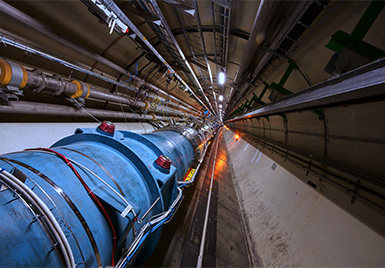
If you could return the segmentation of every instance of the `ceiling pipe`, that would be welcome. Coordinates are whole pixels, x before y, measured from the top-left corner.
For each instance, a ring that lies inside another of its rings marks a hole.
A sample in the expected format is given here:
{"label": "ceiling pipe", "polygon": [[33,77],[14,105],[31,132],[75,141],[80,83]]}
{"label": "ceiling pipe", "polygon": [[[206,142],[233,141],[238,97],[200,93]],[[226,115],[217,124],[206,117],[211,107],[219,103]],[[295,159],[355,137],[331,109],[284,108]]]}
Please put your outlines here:
{"label": "ceiling pipe", "polygon": [[[126,105],[141,108],[146,111],[149,107],[148,102],[144,101],[137,101],[133,99],[116,95],[96,89],[95,87],[87,83],[75,80],[70,82],[57,75],[49,76],[39,70],[29,71],[23,66],[7,60],[0,59],[0,84],[8,87],[11,80],[12,82],[16,77],[20,77],[19,81],[25,80],[19,88],[20,89],[28,88],[37,93],[42,91],[56,95],[63,94],[76,99],[80,98],[85,99],[91,98],[99,100],[115,102],[121,105]],[[167,107],[162,104],[162,106],[151,109],[153,112],[173,114],[173,115],[186,116],[184,112]],[[193,114],[187,117],[194,118]],[[17,65],[21,68],[16,68]]]}
{"label": "ceiling pipe", "polygon": [[103,100],[116,103],[119,104],[136,107],[141,108],[143,108],[143,110],[148,110],[149,108],[152,112],[169,114],[181,116],[186,116],[186,114],[188,118],[195,118],[193,115],[184,113],[184,112],[174,109],[168,107],[163,105],[160,107],[158,107],[151,109],[147,101],[137,101],[120,96],[116,95],[112,95],[112,94],[96,90],[91,87],[91,92],[89,97],[90,99],[94,99]]}
{"label": "ceiling pipe", "polygon": [[[61,105],[40,103],[21,101],[9,101],[7,105],[0,105],[0,114],[21,114],[25,115],[50,116],[82,117],[89,117],[91,113],[91,115],[98,118],[103,119],[120,119],[143,120],[171,120],[172,117],[159,116],[152,114],[147,115],[132,113],[124,113],[120,111],[116,111],[95,109],[78,109],[73,107]],[[183,118],[179,120],[184,121]]]}
{"label": "ceiling pipe", "polygon": [[108,60],[96,53],[90,51],[86,48],[73,42],[59,34],[58,32],[52,30],[48,27],[42,23],[15,8],[1,0],[0,1],[0,11],[5,14],[22,23],[26,26],[45,35],[58,42],[62,45],[64,45],[92,59],[128,76],[132,74],[120,66]]}
{"label": "ceiling pipe", "polygon": [[153,46],[142,33],[135,25],[116,4],[113,0],[102,0],[94,3],[95,7],[104,12],[111,12],[115,14],[119,20],[120,20],[132,30],[135,34],[154,54],[167,68],[170,72],[172,74],[177,78],[194,97],[206,110],[211,111],[200,99],[189,86],[167,62]]}
{"label": "ceiling pipe", "polygon": [[[295,4],[294,8],[290,11],[288,16],[280,29],[271,43],[268,47],[271,51],[275,51],[280,45],[284,40],[289,33],[297,23],[313,2],[314,1],[300,1]],[[261,60],[258,61],[258,64],[252,73],[252,77],[251,82],[244,84],[241,90],[238,95],[238,99],[233,102],[232,108],[241,97],[248,89],[262,69],[266,64],[273,54],[268,52],[265,52]]]}
{"label": "ceiling pipe", "polygon": [[[30,47],[24,45],[17,41],[6,38],[3,35],[0,39],[0,41],[8,45],[14,46],[22,50],[24,50],[37,55],[42,56],[53,61],[57,61],[67,67],[79,70],[82,72],[89,73],[88,71],[68,62],[66,62],[55,57],[49,55],[45,53],[40,52]],[[171,102],[171,100],[162,98],[163,97],[155,96],[162,101],[170,106],[176,107],[177,109],[181,109],[193,114],[200,116],[202,113],[194,108],[190,109],[184,106],[182,106],[180,102],[178,103]],[[11,99],[18,99],[16,95],[15,96],[13,90],[11,93],[13,94],[7,94],[7,92],[3,92],[4,94],[0,91],[0,97],[7,101]],[[136,92],[134,88],[130,88],[124,85],[109,79],[106,79],[106,76],[103,76],[102,79],[110,83],[121,86],[123,88]],[[7,85],[10,86],[17,87],[21,90],[25,86],[27,81],[23,82],[19,85],[13,85],[15,83],[11,83],[12,85]],[[57,83],[57,81],[53,80],[48,83],[50,85]],[[35,88],[39,88],[44,81],[40,81],[41,84],[33,87]],[[10,74],[11,76],[15,68],[11,68]],[[57,89],[54,88],[52,93],[56,93]],[[55,79],[60,79],[59,76],[55,76]],[[24,70],[26,70],[24,66],[20,65]],[[34,82],[39,84],[39,80]],[[151,98],[155,98],[154,96],[148,96]],[[19,64],[13,64],[10,62],[14,66]]]}
{"label": "ceiling pipe", "polygon": [[216,94],[215,94],[213,78],[211,69],[209,61],[207,55],[206,46],[204,40],[201,22],[200,17],[199,9],[198,7],[197,0],[193,0],[192,3],[193,7],[195,10],[195,17],[199,34],[203,52],[203,55],[206,63],[212,89],[213,95],[214,100],[216,100]]}
{"label": "ceiling pipe", "polygon": [[[269,46],[270,51],[275,51],[280,45],[305,12],[312,3],[312,1],[299,1],[291,12],[289,17],[288,17],[277,35],[277,36]],[[243,94],[249,87],[256,78],[262,69],[273,55],[272,53],[266,52],[263,57],[258,63],[257,67],[253,70],[251,82],[246,84],[242,91],[240,92],[239,96],[242,96]]]}
{"label": "ceiling pipe", "polygon": [[213,113],[216,114],[209,99],[208,99],[206,94],[203,89],[195,73],[191,67],[184,54],[173,34],[161,10],[156,1],[157,0],[149,0],[154,8],[161,21],[163,25],[162,25],[167,32],[172,41],[174,45],[177,49],[186,66],[187,66],[191,74],[196,82],[206,101],[209,105]]}
{"label": "ceiling pipe", "polygon": [[[243,54],[241,62],[233,82],[236,88],[239,87],[243,79],[244,74],[248,68],[252,60],[257,49],[261,46],[265,39],[265,35],[269,26],[269,23],[278,6],[279,1],[261,0],[252,28],[246,47]],[[233,96],[229,96],[229,103],[232,97]],[[233,90],[234,94],[237,90]]]}
{"label": "ceiling pipe", "polygon": [[381,99],[384,95],[385,77],[385,59],[381,59],[343,74],[337,77],[327,80],[295,93],[287,96],[273,103],[265,105],[243,115],[227,120],[226,123],[240,120],[249,119],[262,116],[268,116],[288,113],[298,111],[312,110],[330,107],[339,106],[350,103],[359,104]]}
{"label": "ceiling pipe", "polygon": [[[84,95],[83,99],[93,99],[113,102],[118,104],[140,108],[146,110],[149,108],[148,102],[144,101],[137,101],[133,99],[113,94],[99,90],[92,85],[80,81],[74,80],[72,82],[64,81],[60,76],[47,76],[40,72],[28,72],[28,81],[26,86],[36,92],[36,88],[38,91],[43,91],[51,93],[55,95],[64,94],[70,97],[77,98]],[[161,107],[157,107],[152,110],[154,112],[162,112],[180,116],[184,116],[186,114],[181,111],[163,106]],[[193,117],[191,114],[189,117]]]}
{"label": "ceiling pipe", "polygon": [[[52,30],[47,26],[26,14],[18,10],[2,0],[0,0],[0,12],[9,16],[19,22],[23,23],[26,27],[34,29],[42,34],[47,36],[65,46],[78,52],[79,53],[84,55],[119,72],[129,77],[134,77],[131,73],[120,66],[114,63],[94,52],[90,51],[86,48],[82,46],[75,43],[59,34],[59,33]],[[144,84],[158,92],[194,110],[200,113],[202,113],[192,106],[175,97],[160,89],[153,85],[146,82],[142,79],[136,76],[135,79],[138,83]]]}

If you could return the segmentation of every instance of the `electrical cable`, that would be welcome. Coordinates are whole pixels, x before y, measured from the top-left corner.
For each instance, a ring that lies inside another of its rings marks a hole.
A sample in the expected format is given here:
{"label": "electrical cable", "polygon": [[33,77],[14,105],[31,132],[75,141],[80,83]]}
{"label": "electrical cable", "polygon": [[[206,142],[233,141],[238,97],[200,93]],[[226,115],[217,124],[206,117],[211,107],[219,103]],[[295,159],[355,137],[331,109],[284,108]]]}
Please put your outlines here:
{"label": "electrical cable", "polygon": [[[102,80],[115,85],[119,85],[119,83],[114,80],[107,77],[101,73],[100,74],[92,71],[87,70],[87,68],[83,67],[78,67],[78,66],[74,64],[58,58],[54,56],[48,54],[37,50],[21,43],[20,43],[15,40],[13,40],[6,38],[3,33],[1,37],[0,35],[0,42],[4,44],[5,45],[7,44],[17,48],[25,51],[45,58],[63,65],[69,68],[98,78]],[[135,88],[130,88],[126,86],[122,86],[130,90],[137,92]]]}
{"label": "electrical cable", "polygon": [[92,118],[99,123],[101,123],[101,120],[98,119],[94,116],[81,105],[75,98],[71,97],[71,98],[78,106],[79,107],[84,111]]}
{"label": "electrical cable", "polygon": [[[48,199],[56,210],[60,216],[66,227],[67,227],[71,234],[74,239],[77,246],[83,262],[85,265],[85,267],[87,267],[86,264],[85,259],[78,240],[74,234],[70,226],[66,220],[63,214],[60,210],[56,205],[56,204],[52,199],[41,186],[32,179],[29,177],[26,178],[34,184],[34,188],[36,186]],[[4,159],[0,159],[12,167],[12,169],[17,169],[17,167],[9,161],[3,158]]]}
{"label": "electrical cable", "polygon": [[144,79],[146,82],[148,77],[157,67],[158,69],[158,65],[154,65],[147,73]]}
{"label": "electrical cable", "polygon": [[308,84],[310,88],[312,85],[313,85],[309,77],[303,72],[301,68],[298,67],[298,70],[304,78]]}
{"label": "electrical cable", "polygon": [[[177,204],[182,200],[183,193],[180,187],[178,187],[178,195],[174,201],[170,206],[168,210],[160,214],[160,215],[143,226],[139,234],[131,245],[126,254],[117,264],[116,268],[126,267],[127,263],[129,263],[135,255],[138,250],[149,235],[155,231],[161,226],[167,222],[174,214],[177,208]],[[150,229],[147,229],[152,226],[155,226]]]}
{"label": "electrical cable", "polygon": [[58,243],[65,258],[66,266],[71,268],[76,267],[73,254],[70,246],[67,239],[55,217],[45,203],[28,187],[17,178],[2,168],[0,171],[0,178],[13,188],[20,192],[23,195],[28,198],[28,200],[33,206],[37,208],[40,214],[45,218],[50,230],[54,236]]}
{"label": "electrical cable", "polygon": [[123,85],[121,84],[126,83],[130,81],[131,81],[129,85],[130,86],[132,85],[132,81],[137,77],[138,77],[138,63],[136,63],[134,67],[134,72],[132,73],[130,73],[130,78],[127,80],[120,82],[119,81],[119,85]]}
{"label": "electrical cable", "polygon": [[51,149],[47,148],[35,148],[33,149],[28,149],[25,151],[38,150],[43,151],[47,151],[53,153],[58,157],[64,161],[68,167],[72,170],[75,175],[79,180],[87,192],[91,197],[91,198],[102,213],[107,221],[111,230],[113,238],[113,242],[112,259],[111,265],[114,266],[115,262],[116,238],[116,232],[111,220],[109,216],[104,207],[99,200],[94,194],[77,171],[69,160],[63,155]]}
{"label": "electrical cable", "polygon": [[[154,73],[151,77],[150,79],[147,79],[149,77],[146,77],[146,80],[150,83],[150,82],[154,77],[157,73],[158,72],[154,72]],[[158,65],[155,67],[160,68],[160,66]]]}
{"label": "electrical cable", "polygon": [[133,209],[133,206],[129,203],[127,201],[124,197],[120,194],[110,185],[106,182],[99,176],[95,173],[83,165],[76,161],[72,159],[67,157],[68,160],[78,166],[85,170],[91,174],[95,177],[105,185],[117,195],[128,207],[132,207],[132,209],[130,210],[136,219],[138,218],[137,215]]}

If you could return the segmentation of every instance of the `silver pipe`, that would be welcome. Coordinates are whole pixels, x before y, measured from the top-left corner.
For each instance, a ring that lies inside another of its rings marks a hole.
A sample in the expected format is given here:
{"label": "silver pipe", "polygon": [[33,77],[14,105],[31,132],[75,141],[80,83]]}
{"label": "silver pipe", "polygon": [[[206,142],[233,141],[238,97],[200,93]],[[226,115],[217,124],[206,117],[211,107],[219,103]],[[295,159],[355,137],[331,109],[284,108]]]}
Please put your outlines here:
{"label": "silver pipe", "polygon": [[[77,89],[76,85],[68,81],[60,80],[60,78],[56,77],[47,76],[42,73],[28,72],[28,78],[27,87],[33,89],[42,88],[38,91],[42,90],[57,95],[63,93],[70,96],[76,93]],[[143,108],[147,106],[146,102],[139,101],[135,101],[131,99],[121,96],[101,91],[90,85],[90,93],[89,98],[113,102],[134,107]],[[156,108],[153,112],[163,112],[169,114],[178,115],[182,116],[185,114],[181,111],[166,107]]]}
{"label": "silver pipe", "polygon": [[[290,15],[286,20],[282,27],[274,39],[271,43],[269,47],[271,50],[275,51],[296,24],[312,3],[312,1],[300,1],[295,3],[296,5],[293,10],[289,13]],[[265,65],[272,56],[272,53],[265,53],[262,58],[258,63],[257,67],[252,71],[252,77],[251,81],[254,81],[256,77],[260,72]],[[246,83],[238,95],[239,96],[238,101],[239,99],[249,87],[251,83]],[[234,81],[235,85],[237,83]],[[238,77],[238,72],[237,75]]]}
{"label": "silver pipe", "polygon": [[159,17],[163,24],[164,25],[162,25],[168,34],[172,42],[178,51],[185,64],[193,77],[204,97],[206,101],[209,105],[213,113],[216,114],[214,109],[213,108],[211,103],[203,89],[198,78],[187,60],[184,54],[170,28],[161,10],[156,1],[157,0],[149,0],[154,8],[158,17]]}
{"label": "silver pipe", "polygon": [[28,79],[26,87],[33,90],[44,91],[52,93],[56,95],[63,93],[69,96],[74,95],[77,91],[77,87],[75,84],[65,81],[58,77],[47,76],[42,72],[33,72],[27,71],[28,75]]}
{"label": "silver pipe", "polygon": [[[109,101],[121,104],[137,107],[142,108],[146,107],[146,103],[141,101],[137,101],[121,96],[117,95],[113,95],[105,92],[99,91],[91,87],[91,90],[89,98],[91,98]],[[186,114],[181,111],[164,106],[162,107],[158,107],[152,111],[159,113],[157,112],[163,112],[169,114],[178,115],[182,116]]]}
{"label": "silver pipe", "polygon": [[[34,71],[26,71],[28,76],[26,87],[36,92],[44,91],[57,95],[64,93],[68,96],[73,96],[78,90],[77,85],[65,80],[61,77],[57,75],[53,76],[48,76],[38,69]],[[89,97],[100,100],[115,102],[121,104],[142,108],[146,107],[148,105],[144,102],[140,101],[135,101],[129,98],[101,91],[94,87],[88,84],[90,87],[90,92]],[[182,111],[176,110],[162,105],[162,107],[158,107],[154,109],[154,112],[162,112],[182,116],[186,115]],[[13,63],[10,61],[5,61],[11,64]],[[13,75],[12,71],[9,75]]]}
{"label": "silver pipe", "polygon": [[[2,0],[0,0],[0,13],[6,14],[19,22],[23,23],[25,27],[26,26],[40,32],[40,33],[45,35],[65,46],[70,48],[84,55],[117,71],[129,77],[134,77],[131,73],[120,66],[110,61],[96,53],[88,50],[88,49],[71,41],[72,40],[67,39],[58,33],[52,30],[39,21],[20,11],[10,5],[6,3]],[[164,95],[200,113],[200,111],[188,104],[173,96],[151,84],[148,83],[139,77],[135,77],[136,81],[141,84],[145,84],[151,88]]]}
{"label": "silver pipe", "polygon": [[[172,213],[172,211],[181,200],[183,195],[182,191],[178,186],[177,191],[178,189],[178,195],[167,211],[163,213],[158,217],[145,224],[141,229],[138,236],[135,239],[128,249],[122,256],[118,261],[115,267],[118,268],[126,267],[125,262],[128,257],[129,256],[133,253],[138,246],[140,246],[143,241],[140,244],[140,241],[147,231],[149,231],[151,227],[165,219]],[[174,215],[176,212],[175,210]]]}
{"label": "silver pipe", "polygon": [[385,76],[385,59],[381,59],[348,72],[338,77],[325,81],[296,93],[285,97],[273,103],[269,104],[245,114],[231,119],[225,122],[226,123],[244,119],[248,119],[261,116],[267,116],[275,114],[281,114],[296,111],[318,109],[321,107],[329,107],[348,102],[355,101],[365,102],[369,98],[379,97],[384,94]]}
{"label": "silver pipe", "polygon": [[195,17],[199,33],[199,35],[202,47],[204,58],[206,63],[212,89],[214,99],[216,103],[217,104],[215,92],[214,87],[213,79],[209,61],[208,60],[205,42],[204,41],[203,33],[201,23],[198,5],[197,2],[197,0],[193,0],[193,2],[192,3],[195,10]]}
{"label": "silver pipe", "polygon": [[149,208],[145,213],[140,220],[142,223],[143,221],[154,207],[154,206],[159,202],[160,198],[159,196],[155,201]]}
{"label": "silver pipe", "polygon": [[95,109],[77,109],[73,107],[53,104],[37,103],[33,102],[19,101],[17,102],[13,101],[9,101],[7,105],[0,105],[0,113],[5,114],[18,114],[41,115],[64,116],[83,117],[92,115],[93,116],[103,118],[135,119],[140,120],[170,120],[170,117],[152,115],[148,115],[129,113],[125,113],[118,111],[105,110]]}
{"label": "silver pipe", "polygon": [[[269,47],[270,49],[275,51],[278,47],[284,40],[289,33],[294,27],[302,16],[307,10],[312,3],[314,1],[297,1],[296,4],[295,8],[290,13],[290,17],[286,19],[286,21],[283,26],[280,30],[276,37],[273,41]],[[262,69],[263,67],[271,57],[273,53],[266,53],[263,58],[264,59],[260,60],[256,68],[253,70],[252,75],[253,76],[252,80],[256,79],[255,78],[259,73]]]}
{"label": "silver pipe", "polygon": [[172,102],[171,103],[169,99],[162,98],[164,97],[158,97],[161,101],[165,102],[169,105],[186,111],[187,112],[191,114],[198,115],[199,117],[203,114],[199,111],[197,112],[194,110],[192,110],[180,105],[180,104]]}
{"label": "silver pipe", "polygon": [[234,84],[238,85],[241,81],[243,74],[248,67],[252,59],[254,54],[259,46],[263,43],[266,31],[269,25],[269,22],[273,14],[276,9],[279,2],[275,1],[261,0],[255,19],[253,25],[252,30],[250,35],[245,49],[242,58],[238,71],[234,79]]}
{"label": "silver pipe", "polygon": [[94,52],[90,51],[86,48],[73,42],[61,35],[57,32],[52,30],[44,24],[24,13],[15,8],[1,0],[0,1],[0,11],[5,14],[22,23],[26,26],[35,30],[47,36],[63,45],[75,50],[88,57],[124,74],[127,76],[131,76],[130,72],[129,72],[120,66],[106,59],[98,54]]}
{"label": "silver pipe", "polygon": [[113,0],[102,0],[100,4],[97,4],[96,7],[99,8],[99,6],[97,5],[103,5],[109,9],[111,11],[116,14],[117,17],[122,20],[122,22],[128,26],[142,41],[154,54],[160,61],[164,63],[164,64],[170,72],[170,73],[175,75],[175,76],[189,91],[195,98],[196,100],[202,104],[202,107],[204,107],[208,110],[210,110],[201,100],[194,92],[189,86],[167,62],[146,38],[142,33],[135,25],[125,14]]}
{"label": "silver pipe", "polygon": [[136,107],[143,108],[146,106],[146,102],[137,101],[137,102],[131,99],[126,98],[122,96],[115,95],[106,92],[100,91],[91,86],[90,85],[91,91],[89,97],[90,98],[101,100],[109,101],[113,102],[132,106]]}

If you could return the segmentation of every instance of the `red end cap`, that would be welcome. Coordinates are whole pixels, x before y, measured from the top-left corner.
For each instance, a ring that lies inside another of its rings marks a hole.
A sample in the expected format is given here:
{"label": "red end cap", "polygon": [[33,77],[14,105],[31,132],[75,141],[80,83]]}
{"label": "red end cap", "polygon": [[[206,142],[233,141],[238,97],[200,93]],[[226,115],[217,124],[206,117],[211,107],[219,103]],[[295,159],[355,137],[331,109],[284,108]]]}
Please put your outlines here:
{"label": "red end cap", "polygon": [[115,125],[109,121],[103,121],[99,126],[98,128],[103,131],[110,134],[114,134],[115,129]]}
{"label": "red end cap", "polygon": [[170,168],[172,161],[169,157],[162,155],[161,154],[155,162],[156,164],[165,169],[170,169]]}

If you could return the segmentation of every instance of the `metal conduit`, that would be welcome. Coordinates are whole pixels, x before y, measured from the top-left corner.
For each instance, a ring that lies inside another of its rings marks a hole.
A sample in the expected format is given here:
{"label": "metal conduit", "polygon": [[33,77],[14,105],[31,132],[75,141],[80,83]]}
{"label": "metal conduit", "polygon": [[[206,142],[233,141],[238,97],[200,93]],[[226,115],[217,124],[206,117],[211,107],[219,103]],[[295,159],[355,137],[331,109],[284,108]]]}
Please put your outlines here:
{"label": "metal conduit", "polygon": [[113,95],[109,93],[95,90],[92,86],[89,98],[101,100],[105,100],[106,101],[119,103],[136,107],[142,108],[146,107],[146,103],[144,102],[139,101],[135,101],[131,99],[128,99],[124,97],[116,95]]}
{"label": "metal conduit", "polygon": [[[358,184],[354,181],[344,178],[333,172],[329,170],[323,169],[319,166],[312,165],[319,171],[310,168],[309,163],[311,163],[313,159],[310,159],[310,162],[298,156],[297,153],[289,150],[282,145],[281,146],[271,141],[266,140],[252,135],[243,131],[247,138],[254,142],[263,146],[275,153],[286,160],[303,169],[305,169],[309,172],[324,179],[331,184],[341,189],[353,197],[354,196],[361,199],[378,208],[385,211],[385,207],[379,203],[375,201],[375,197],[385,199],[384,195],[378,192]],[[348,184],[353,187],[357,187],[368,193],[372,195],[372,198],[364,194],[362,195],[353,189],[347,187],[342,184]],[[326,175],[329,175],[336,179],[335,181]],[[307,157],[305,155],[299,154],[301,156]]]}
{"label": "metal conduit", "polygon": [[[94,52],[90,51],[86,48],[73,42],[47,27],[47,26],[38,21],[8,4],[1,0],[0,1],[0,12],[6,14],[19,22],[23,23],[26,26],[34,29],[56,41],[63,45],[72,49],[80,53],[119,72],[129,77],[134,77],[131,73],[120,66],[110,61],[105,58]],[[138,82],[146,85],[160,93],[188,107],[193,110],[199,112],[197,109],[175,97],[160,89],[153,85],[146,82],[139,77],[133,78]]]}
{"label": "metal conduit", "polygon": [[0,105],[0,113],[13,114],[43,115],[60,116],[84,117],[92,115],[96,117],[105,118],[135,119],[140,120],[170,120],[172,117],[159,116],[151,114],[147,115],[131,113],[125,113],[118,111],[105,110],[93,109],[77,109],[73,107],[65,106],[61,105],[40,103],[21,101],[9,101],[7,105]]}
{"label": "metal conduit", "polygon": [[[91,91],[89,97],[89,98],[103,100],[117,103],[136,107],[140,108],[144,108],[148,106],[149,105],[145,102],[141,101],[136,101],[122,96],[116,95],[101,91],[99,91],[91,87]],[[183,112],[176,109],[170,108],[163,105],[163,107],[158,107],[152,110],[152,111],[157,112],[162,112],[170,114],[183,116],[187,114]],[[188,117],[190,118],[194,118],[193,115],[189,114]],[[162,102],[164,99],[163,100],[159,98]]]}
{"label": "metal conduit", "polygon": [[[284,40],[287,35],[291,31],[302,16],[307,10],[312,3],[312,1],[299,1],[296,5],[290,14],[282,28],[279,31],[276,38],[272,41],[269,47],[271,50],[275,51]],[[262,69],[272,56],[272,53],[265,53],[263,57],[259,62],[257,66],[252,73],[252,81],[254,81]],[[242,96],[246,92],[249,87],[251,83],[245,85],[245,86],[240,93],[239,96]]]}
{"label": "metal conduit", "polygon": [[241,60],[240,66],[234,80],[234,84],[238,85],[241,81],[243,74],[248,67],[257,49],[264,41],[265,33],[269,24],[269,22],[277,7],[278,2],[272,1],[267,1],[265,0],[260,3],[248,41]]}
{"label": "metal conduit", "polygon": [[[41,88],[38,91],[42,90],[56,95],[63,93],[69,96],[73,96],[79,90],[76,84],[63,80],[57,76],[50,77],[46,76],[42,73],[28,72],[28,81],[26,87],[33,89]],[[88,98],[100,100],[109,101],[117,103],[136,107],[140,108],[144,108],[148,106],[145,102],[141,101],[137,101],[121,96],[116,95],[98,90],[94,87],[90,85],[90,90]],[[178,110],[173,109],[166,107],[156,108],[155,107],[154,112],[161,112],[170,113],[174,115],[179,115],[183,116],[185,114]]]}
{"label": "metal conduit", "polygon": [[166,66],[170,72],[172,74],[185,86],[194,97],[201,105],[203,107],[210,111],[210,110],[194,92],[189,86],[167,62],[159,53],[147,39],[142,33],[131,21],[118,6],[114,1],[110,0],[104,0],[99,3],[95,4],[95,7],[99,9],[101,8],[106,8],[110,11],[114,13],[117,17],[119,19],[135,33],[142,41],[154,54]]}
{"label": "metal conduit", "polygon": [[[269,2],[267,1],[261,3],[260,8],[255,19],[252,32],[249,38],[247,47],[243,56],[243,58],[248,55],[245,62],[242,60],[234,81],[234,84],[238,86],[242,83],[241,78],[242,80],[243,72],[248,68],[250,61],[248,61],[253,57],[249,57],[249,54],[257,49],[260,44],[254,45],[255,41],[258,36],[262,34],[261,38],[269,25],[261,23],[264,20],[268,19],[268,15],[269,11],[262,12],[262,8],[268,9],[266,2]],[[274,50],[282,43],[284,39],[290,31],[296,24],[301,17],[312,3],[311,1],[299,1],[294,7],[286,21],[282,27],[278,31],[277,35],[268,47],[272,50]],[[257,67],[253,70],[252,75],[252,81],[254,81],[256,77],[267,62],[271,58],[272,54],[270,53],[266,53],[263,57],[259,62]],[[230,110],[247,90],[252,82],[244,84],[242,88],[238,88],[238,98],[233,100],[234,101],[231,105],[230,101],[233,97],[231,95],[229,99],[229,103],[231,106]],[[271,6],[270,10],[274,10],[274,6]],[[255,26],[259,23],[259,27]],[[264,40],[259,40],[262,42]],[[234,93],[235,91],[231,92]]]}
{"label": "metal conduit", "polygon": [[[27,78],[27,83],[19,88],[26,87],[36,92],[40,92],[42,91],[51,93],[55,95],[63,94],[75,98],[83,97],[84,99],[89,98],[100,100],[109,101],[121,104],[147,109],[148,103],[142,101],[138,101],[122,96],[116,95],[98,90],[94,86],[81,82],[75,80],[71,82],[65,80],[61,77],[57,75],[49,76],[45,75],[42,71],[38,70],[30,71],[26,71],[25,67],[12,62],[0,59],[0,64],[13,66],[16,65],[20,66],[23,73],[16,74],[12,68],[2,70],[0,67],[0,75],[3,70],[7,76],[11,78],[15,75],[23,76],[24,74]],[[175,115],[184,116],[184,112],[161,105],[161,107],[156,107],[152,110],[155,112],[161,112]]]}
{"label": "metal conduit", "polygon": [[239,120],[252,118],[262,116],[268,116],[276,114],[282,114],[295,111],[304,110],[310,110],[323,107],[334,106],[354,101],[362,103],[366,102],[369,98],[380,97],[384,95],[385,75],[385,59],[380,59],[339,76],[325,81],[293,94],[273,103],[269,104],[245,114],[226,121],[227,123]]}
{"label": "metal conduit", "polygon": [[[57,76],[48,77],[41,73],[32,72],[28,72],[28,78],[27,87],[34,89],[41,87],[44,88],[40,89],[57,95],[63,93],[69,96],[74,95],[78,89],[76,84],[63,80]],[[113,102],[117,103],[136,107],[140,108],[144,108],[148,106],[147,102],[140,101],[136,101],[132,99],[122,96],[115,95],[110,93],[98,90],[94,86],[87,84],[90,88],[90,90],[88,98]],[[162,112],[171,113],[175,115],[180,115],[182,116],[186,114],[181,111],[166,107],[153,109],[156,112]]]}

